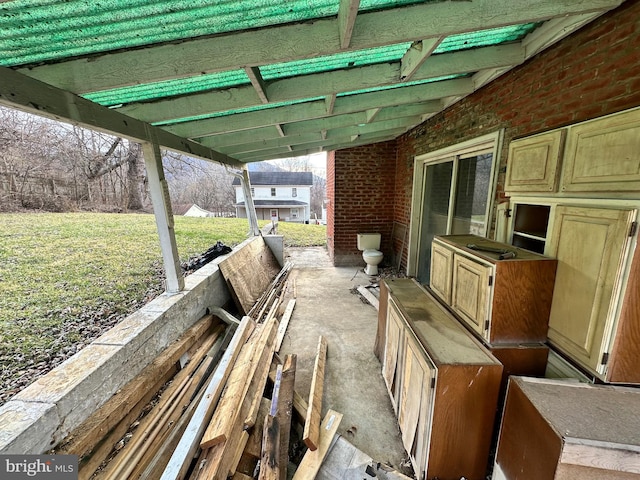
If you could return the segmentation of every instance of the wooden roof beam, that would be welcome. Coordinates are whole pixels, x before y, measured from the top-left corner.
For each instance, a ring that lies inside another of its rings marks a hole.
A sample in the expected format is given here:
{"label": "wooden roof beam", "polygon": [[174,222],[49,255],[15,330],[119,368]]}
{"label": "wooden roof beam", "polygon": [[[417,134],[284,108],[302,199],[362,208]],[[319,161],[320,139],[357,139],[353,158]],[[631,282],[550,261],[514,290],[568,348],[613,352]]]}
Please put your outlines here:
{"label": "wooden roof beam", "polygon": [[78,96],[24,75],[8,68],[0,67],[0,104],[39,115],[124,137],[139,142],[146,142],[191,156],[232,166],[241,165],[236,160],[202,145],[158,128],[139,120],[127,116],[115,110],[104,107]]}
{"label": "wooden roof beam", "polygon": [[349,47],[360,3],[360,0],[340,0],[338,15],[338,21],[340,44],[340,49],[345,49]]}
{"label": "wooden roof beam", "polygon": [[[340,50],[338,18],[334,18],[195,39],[188,41],[70,60],[62,62],[21,68],[22,73],[48,82],[63,89],[78,93],[89,92],[222,71],[315,57],[334,53]],[[388,44],[414,41],[512,24],[541,21],[553,18],[607,11],[620,5],[622,0],[502,0],[475,0],[471,2],[430,2],[378,11],[364,12],[357,15],[349,45],[352,50],[377,47]]]}

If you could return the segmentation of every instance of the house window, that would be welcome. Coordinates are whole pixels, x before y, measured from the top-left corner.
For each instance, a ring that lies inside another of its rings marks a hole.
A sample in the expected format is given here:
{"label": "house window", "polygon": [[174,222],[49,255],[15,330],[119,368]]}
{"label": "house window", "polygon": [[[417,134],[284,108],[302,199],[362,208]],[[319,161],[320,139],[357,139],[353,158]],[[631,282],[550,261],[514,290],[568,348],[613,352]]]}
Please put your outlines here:
{"label": "house window", "polygon": [[297,189],[296,187],[292,187],[292,197],[297,197]]}
{"label": "house window", "polygon": [[271,196],[274,197],[276,196],[276,188],[271,188]]}
{"label": "house window", "polygon": [[251,197],[255,197],[255,188],[253,187],[251,187]]}
{"label": "house window", "polygon": [[487,236],[492,202],[495,194],[495,160],[501,141],[501,131],[418,157],[415,161],[412,209],[420,214],[414,216],[415,228],[412,227],[411,248],[409,263],[409,273],[416,276],[421,283],[428,284],[430,276],[431,242],[435,235],[450,234],[475,234],[481,236]]}
{"label": "house window", "polygon": [[299,211],[298,208],[293,208],[290,210],[291,218],[293,219],[297,219],[299,215]]}

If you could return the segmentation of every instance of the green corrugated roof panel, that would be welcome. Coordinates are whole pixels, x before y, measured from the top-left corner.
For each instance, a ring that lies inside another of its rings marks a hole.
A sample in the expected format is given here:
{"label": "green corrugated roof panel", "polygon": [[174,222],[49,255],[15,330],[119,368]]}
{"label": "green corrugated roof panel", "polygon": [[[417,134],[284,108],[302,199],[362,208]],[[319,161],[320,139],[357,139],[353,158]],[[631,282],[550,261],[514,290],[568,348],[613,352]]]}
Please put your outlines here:
{"label": "green corrugated roof panel", "polygon": [[220,1],[202,0],[15,0],[0,3],[0,65],[20,65],[65,58],[182,39],[307,20],[337,14],[338,4],[337,0],[225,0]]}
{"label": "green corrugated roof panel", "polygon": [[277,102],[266,104],[230,110],[218,112],[202,115],[175,119],[168,121],[152,123],[155,126],[164,126],[173,125],[186,122],[201,120],[232,115],[236,114],[253,112],[303,103],[311,102],[324,99],[325,97],[321,96],[319,97],[313,97],[289,101]]}
{"label": "green corrugated roof panel", "polygon": [[523,38],[538,27],[542,23],[529,23],[509,26],[448,36],[442,41],[434,51],[434,54],[451,52],[486,46],[495,45],[516,41]]}
{"label": "green corrugated roof panel", "polygon": [[274,64],[260,67],[261,74],[265,80],[269,80],[306,74],[324,72],[334,70],[387,62],[399,61],[411,45],[411,43],[402,43],[393,45],[349,52],[303,60]]}
{"label": "green corrugated roof panel", "polygon": [[210,90],[250,84],[250,81],[244,70],[229,71],[192,77],[132,86],[85,94],[83,97],[105,106],[111,106],[134,102],[159,99],[173,96],[196,93]]}
{"label": "green corrugated roof panel", "polygon": [[341,97],[359,94],[382,91],[411,86],[431,83],[448,80],[459,78],[467,77],[471,75],[471,73],[467,73],[463,74],[457,74],[431,78],[429,79],[419,80],[410,82],[406,82],[380,87],[376,87],[337,94],[337,97]]}

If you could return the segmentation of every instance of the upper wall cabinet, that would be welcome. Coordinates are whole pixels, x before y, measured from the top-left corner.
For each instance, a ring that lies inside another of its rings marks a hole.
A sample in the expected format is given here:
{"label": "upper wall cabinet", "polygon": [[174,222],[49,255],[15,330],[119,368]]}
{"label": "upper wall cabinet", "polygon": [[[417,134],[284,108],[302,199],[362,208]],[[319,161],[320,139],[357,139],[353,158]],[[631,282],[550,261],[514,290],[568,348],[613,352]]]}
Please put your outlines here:
{"label": "upper wall cabinet", "polygon": [[509,147],[509,154],[505,184],[505,192],[519,192],[548,193],[557,191],[558,181],[558,174],[565,130],[557,130],[546,133],[512,141]]}
{"label": "upper wall cabinet", "polygon": [[570,127],[568,131],[567,145],[563,163],[561,188],[562,192],[621,192],[640,191],[640,108],[629,111],[578,124]]}

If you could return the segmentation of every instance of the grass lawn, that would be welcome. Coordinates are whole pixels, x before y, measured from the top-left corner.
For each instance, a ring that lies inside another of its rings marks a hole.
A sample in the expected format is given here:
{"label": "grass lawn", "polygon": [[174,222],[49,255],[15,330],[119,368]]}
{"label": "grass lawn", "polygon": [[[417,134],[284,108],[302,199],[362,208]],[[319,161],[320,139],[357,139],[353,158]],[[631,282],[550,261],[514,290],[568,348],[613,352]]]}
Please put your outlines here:
{"label": "grass lawn", "polygon": [[[56,214],[29,213],[25,214],[0,214],[0,404],[40,375],[45,373],[163,291],[161,254],[153,215],[138,214],[106,214],[84,213]],[[219,240],[230,247],[247,239],[248,223],[245,219],[175,217],[176,240],[182,261],[205,251]],[[280,223],[278,233],[284,235],[286,246],[324,245],[326,241],[326,226]]]}

